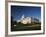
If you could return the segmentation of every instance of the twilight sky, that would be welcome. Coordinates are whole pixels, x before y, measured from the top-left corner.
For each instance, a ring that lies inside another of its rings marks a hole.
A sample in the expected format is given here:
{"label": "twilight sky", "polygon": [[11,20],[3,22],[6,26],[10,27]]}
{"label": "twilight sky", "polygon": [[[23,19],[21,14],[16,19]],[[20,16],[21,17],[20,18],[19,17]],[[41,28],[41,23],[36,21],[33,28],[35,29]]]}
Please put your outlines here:
{"label": "twilight sky", "polygon": [[41,7],[37,7],[31,6],[17,6],[13,5],[15,6],[11,6],[11,16],[12,16],[14,20],[16,20],[20,19],[23,14],[25,15],[23,16],[27,16],[34,17],[40,19],[41,19]]}

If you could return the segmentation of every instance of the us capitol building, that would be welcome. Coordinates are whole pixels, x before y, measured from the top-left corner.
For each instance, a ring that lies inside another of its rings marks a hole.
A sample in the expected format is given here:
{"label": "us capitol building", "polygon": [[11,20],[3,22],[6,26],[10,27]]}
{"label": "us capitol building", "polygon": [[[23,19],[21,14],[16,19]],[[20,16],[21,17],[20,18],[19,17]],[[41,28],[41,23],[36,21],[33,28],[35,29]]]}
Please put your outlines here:
{"label": "us capitol building", "polygon": [[36,21],[34,22],[39,22],[39,20],[35,18],[29,17],[30,16],[25,17],[23,14],[22,16],[18,21],[17,19],[17,23],[20,22],[24,24],[31,24],[29,23]]}

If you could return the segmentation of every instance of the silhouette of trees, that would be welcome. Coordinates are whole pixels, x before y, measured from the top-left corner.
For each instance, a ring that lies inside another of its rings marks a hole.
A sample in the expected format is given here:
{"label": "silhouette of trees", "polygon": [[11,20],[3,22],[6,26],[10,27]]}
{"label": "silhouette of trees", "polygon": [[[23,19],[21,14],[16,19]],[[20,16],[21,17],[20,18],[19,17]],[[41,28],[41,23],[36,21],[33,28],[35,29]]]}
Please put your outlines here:
{"label": "silhouette of trees", "polygon": [[11,15],[11,26],[13,23],[13,17]]}
{"label": "silhouette of trees", "polygon": [[11,15],[11,30],[12,32],[14,27],[13,22],[13,17]]}
{"label": "silhouette of trees", "polygon": [[16,20],[15,22],[14,20],[14,24],[17,24]]}

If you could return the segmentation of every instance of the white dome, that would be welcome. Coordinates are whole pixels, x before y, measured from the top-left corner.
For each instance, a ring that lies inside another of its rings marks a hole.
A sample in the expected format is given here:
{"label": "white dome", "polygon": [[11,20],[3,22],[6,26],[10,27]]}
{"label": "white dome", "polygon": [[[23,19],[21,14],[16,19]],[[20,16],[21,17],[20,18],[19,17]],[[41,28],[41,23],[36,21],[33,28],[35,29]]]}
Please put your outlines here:
{"label": "white dome", "polygon": [[31,23],[31,17],[25,17],[23,14],[22,16],[19,21],[18,19],[17,22],[21,22],[21,23],[25,24],[29,23],[27,24]]}

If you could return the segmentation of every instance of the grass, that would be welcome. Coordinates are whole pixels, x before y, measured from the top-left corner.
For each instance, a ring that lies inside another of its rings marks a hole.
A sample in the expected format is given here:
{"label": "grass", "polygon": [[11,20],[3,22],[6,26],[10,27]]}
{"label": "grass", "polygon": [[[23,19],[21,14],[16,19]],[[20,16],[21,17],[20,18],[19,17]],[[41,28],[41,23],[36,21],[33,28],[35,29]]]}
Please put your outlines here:
{"label": "grass", "polygon": [[18,24],[14,24],[17,26],[12,26],[11,31],[23,31],[34,30],[41,30],[41,24],[24,24],[26,25],[19,23]]}

